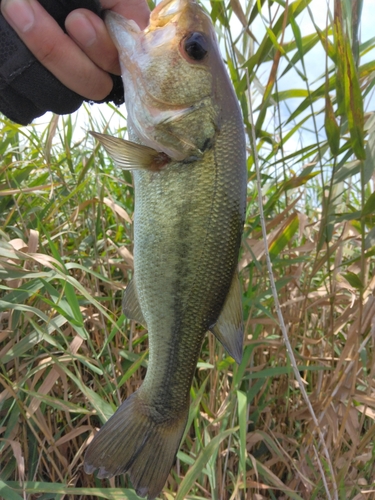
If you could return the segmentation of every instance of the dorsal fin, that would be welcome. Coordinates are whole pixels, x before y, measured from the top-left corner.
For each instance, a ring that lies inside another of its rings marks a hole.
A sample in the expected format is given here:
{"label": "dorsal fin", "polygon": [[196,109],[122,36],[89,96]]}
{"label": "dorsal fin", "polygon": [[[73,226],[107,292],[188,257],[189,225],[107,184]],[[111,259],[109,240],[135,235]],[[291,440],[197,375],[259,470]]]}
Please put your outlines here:
{"label": "dorsal fin", "polygon": [[243,348],[243,332],[244,334],[242,307],[241,292],[239,279],[237,271],[235,272],[229,292],[220,315],[216,323],[210,330],[222,344],[229,354],[239,364],[241,364]]}

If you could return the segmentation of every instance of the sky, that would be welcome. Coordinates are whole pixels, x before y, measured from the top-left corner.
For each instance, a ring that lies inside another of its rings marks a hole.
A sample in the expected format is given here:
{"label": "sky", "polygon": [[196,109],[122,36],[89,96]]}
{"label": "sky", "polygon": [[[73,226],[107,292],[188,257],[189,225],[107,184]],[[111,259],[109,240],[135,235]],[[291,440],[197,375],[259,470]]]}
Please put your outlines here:
{"label": "sky", "polygon": [[[305,67],[311,91],[323,84],[322,76],[325,72],[326,55],[322,46],[319,42],[305,57]],[[364,0],[361,20],[360,35],[361,42],[367,41],[374,36],[375,6],[375,0]],[[326,29],[328,11],[333,15],[333,0],[312,0],[310,4],[311,12],[315,23],[322,30]],[[290,153],[303,146],[316,142],[315,133],[307,131],[314,128],[311,120],[306,125],[301,134],[295,134],[287,143],[285,149],[286,154]],[[306,85],[298,75],[296,71],[291,70],[277,82],[279,91],[290,89],[306,89]],[[309,13],[305,11],[296,19],[302,36],[316,32]],[[288,99],[287,104],[282,104],[280,108],[282,121],[287,119],[292,111],[300,104],[302,99]],[[252,31],[258,40],[262,40],[266,33],[264,24],[258,21],[252,24]],[[272,63],[261,65],[264,73],[257,75],[263,84],[267,82]],[[375,98],[373,92],[365,103],[365,110],[370,111],[375,111]],[[375,51],[373,50],[361,58],[360,65],[374,59],[375,59]],[[317,124],[321,137],[325,136],[323,125],[323,114],[317,117]],[[285,42],[294,40],[291,27],[287,27],[284,38]],[[314,104],[315,112],[324,107],[323,99]],[[279,70],[280,75],[287,62],[282,60]],[[255,104],[259,99],[254,91],[252,95]],[[268,117],[271,121],[272,110],[269,109]],[[274,11],[278,8],[277,2],[274,2]],[[332,65],[330,59],[327,64]],[[288,127],[292,129],[292,122]],[[303,66],[299,64],[299,70]],[[305,112],[309,114],[310,110]]]}

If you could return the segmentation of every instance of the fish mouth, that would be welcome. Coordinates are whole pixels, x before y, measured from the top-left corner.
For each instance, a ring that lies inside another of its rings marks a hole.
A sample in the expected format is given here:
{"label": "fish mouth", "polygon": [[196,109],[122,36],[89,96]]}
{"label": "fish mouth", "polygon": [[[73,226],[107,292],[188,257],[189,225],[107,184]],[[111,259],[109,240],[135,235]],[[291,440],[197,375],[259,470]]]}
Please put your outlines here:
{"label": "fish mouth", "polygon": [[181,14],[189,5],[196,4],[195,0],[164,0],[151,12],[150,23],[149,28],[165,26],[168,23],[173,21],[176,16],[180,16]]}

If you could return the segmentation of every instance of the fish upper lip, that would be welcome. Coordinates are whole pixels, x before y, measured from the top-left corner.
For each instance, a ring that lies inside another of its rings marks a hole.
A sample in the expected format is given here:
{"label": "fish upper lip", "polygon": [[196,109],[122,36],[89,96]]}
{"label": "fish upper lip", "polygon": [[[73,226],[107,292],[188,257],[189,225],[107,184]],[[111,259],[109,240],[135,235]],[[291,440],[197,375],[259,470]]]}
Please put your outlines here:
{"label": "fish upper lip", "polygon": [[111,10],[107,9],[106,8],[103,12],[103,18],[105,22],[105,23],[112,22],[116,23],[116,22],[119,18],[123,19],[127,22],[130,32],[130,30],[137,33],[142,33],[144,30],[141,29],[138,24],[134,20],[126,18],[115,12]]}

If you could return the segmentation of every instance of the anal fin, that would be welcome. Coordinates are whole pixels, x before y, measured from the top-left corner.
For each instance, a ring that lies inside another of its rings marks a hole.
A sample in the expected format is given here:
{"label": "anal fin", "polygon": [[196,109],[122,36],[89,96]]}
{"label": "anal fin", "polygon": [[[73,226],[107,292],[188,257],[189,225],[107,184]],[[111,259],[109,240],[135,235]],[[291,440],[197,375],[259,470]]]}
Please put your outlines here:
{"label": "anal fin", "polygon": [[241,293],[240,284],[238,274],[239,273],[235,272],[229,292],[220,315],[216,323],[210,330],[222,344],[229,354],[239,364],[241,364],[243,348],[243,334],[244,332]]}
{"label": "anal fin", "polygon": [[123,313],[127,316],[127,318],[135,321],[141,324],[147,328],[147,325],[145,320],[140,306],[134,278],[129,282],[126,288],[123,297],[122,305],[122,309]]}

